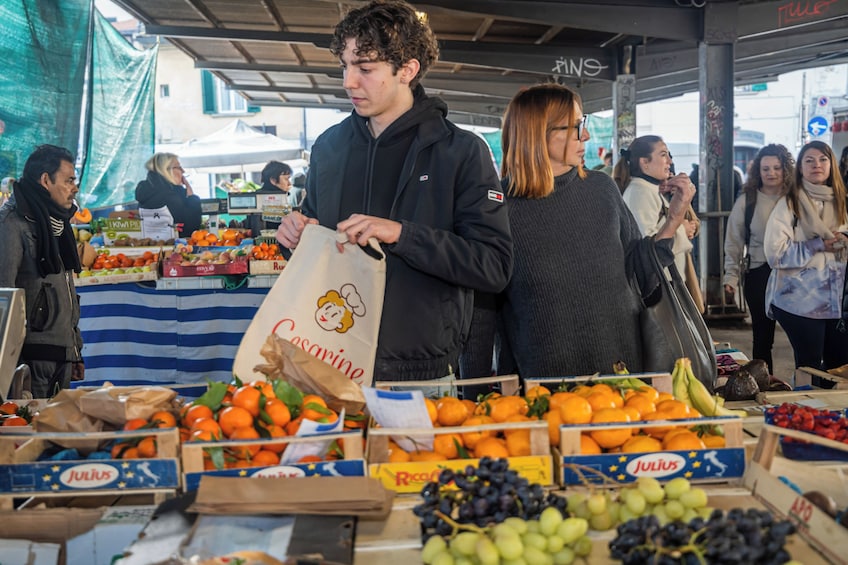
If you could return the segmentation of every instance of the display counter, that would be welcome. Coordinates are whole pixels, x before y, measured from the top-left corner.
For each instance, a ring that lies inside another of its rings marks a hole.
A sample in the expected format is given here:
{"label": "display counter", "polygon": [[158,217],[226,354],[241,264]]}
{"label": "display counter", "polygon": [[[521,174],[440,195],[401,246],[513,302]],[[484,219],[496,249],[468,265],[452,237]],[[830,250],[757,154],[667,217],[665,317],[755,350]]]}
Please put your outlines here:
{"label": "display counter", "polygon": [[197,383],[210,380],[228,381],[232,376],[233,360],[243,335],[269,288],[252,288],[247,283],[233,289],[157,289],[154,283],[128,283],[122,284],[77,287],[81,303],[80,327],[84,343],[82,354],[86,367],[86,382],[110,381],[115,383],[142,382],[167,383]]}

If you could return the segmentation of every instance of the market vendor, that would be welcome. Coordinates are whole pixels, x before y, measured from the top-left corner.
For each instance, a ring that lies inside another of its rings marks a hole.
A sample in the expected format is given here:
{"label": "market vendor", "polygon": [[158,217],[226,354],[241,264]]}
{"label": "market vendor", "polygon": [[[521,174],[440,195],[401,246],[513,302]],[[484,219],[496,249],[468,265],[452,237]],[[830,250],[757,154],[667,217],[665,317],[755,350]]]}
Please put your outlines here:
{"label": "market vendor", "polygon": [[[201,201],[194,193],[176,154],[168,153],[156,153],[145,164],[148,174],[146,179],[138,183],[135,192],[135,197],[138,203],[144,231],[144,223],[159,222],[166,227],[182,225],[178,232],[180,237],[188,237],[194,231],[201,227],[202,219]],[[158,237],[166,240],[171,238],[165,237]]]}
{"label": "market vendor", "polygon": [[[256,191],[256,194],[283,194],[286,204],[291,204],[289,196],[289,191],[292,185],[291,181],[292,169],[288,164],[277,161],[270,161],[263,169],[261,173],[261,180],[262,184],[261,188]],[[267,220],[263,220],[263,215],[261,212],[256,214],[251,214],[246,218],[245,227],[250,229],[254,237],[261,235],[261,230],[276,230],[281,223],[277,221]]]}

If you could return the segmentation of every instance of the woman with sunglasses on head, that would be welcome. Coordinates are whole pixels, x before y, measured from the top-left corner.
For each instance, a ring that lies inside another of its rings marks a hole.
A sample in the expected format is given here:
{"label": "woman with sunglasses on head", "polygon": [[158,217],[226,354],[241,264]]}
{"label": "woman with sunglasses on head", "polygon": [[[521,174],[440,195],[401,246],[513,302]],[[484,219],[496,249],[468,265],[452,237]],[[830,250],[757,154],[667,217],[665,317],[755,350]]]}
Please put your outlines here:
{"label": "woman with sunglasses on head", "polygon": [[[623,360],[631,370],[641,370],[642,362],[638,318],[641,302],[630,281],[635,251],[643,236],[609,175],[583,168],[585,145],[590,136],[579,96],[565,85],[545,84],[524,89],[512,99],[505,114],[502,137],[503,156],[502,171],[514,248],[514,272],[506,289],[499,296],[476,294],[471,336],[460,362],[463,377],[490,375],[495,342],[498,375],[517,371],[522,377],[594,374],[598,371],[609,372],[616,361]],[[694,186],[675,179],[669,216],[658,234],[657,248],[668,263],[672,260],[669,243],[694,195]],[[639,288],[649,289],[648,275]]]}
{"label": "woman with sunglasses on head", "polygon": [[764,240],[767,221],[778,201],[790,191],[795,182],[795,160],[786,147],[778,144],[771,144],[761,148],[752,162],[742,193],[735,203],[728,219],[724,246],[725,260],[724,289],[729,296],[735,295],[739,286],[740,276],[744,276],[743,294],[751,316],[753,340],[752,357],[767,362],[769,373],[773,374],[772,346],[774,341],[775,321],[766,315],[765,292],[771,269],[765,257]]}
{"label": "woman with sunglasses on head", "polygon": [[180,163],[177,155],[169,153],[156,153],[144,164],[148,171],[147,178],[137,184],[135,195],[141,209],[159,210],[165,207],[173,218],[173,225],[183,225],[179,231],[180,237],[186,237],[201,227],[202,211],[199,197],[195,195]]}
{"label": "woman with sunglasses on head", "polygon": [[[772,270],[766,290],[765,304],[768,314],[780,323],[793,347],[796,367],[806,366],[823,370],[835,368],[848,363],[848,334],[842,317],[842,300],[848,254],[848,212],[846,208],[846,187],[838,171],[836,156],[828,145],[820,141],[812,141],[803,146],[798,156],[794,185],[776,205],[766,225],[764,245],[765,256]],[[814,378],[813,385],[826,385],[821,380]]]}

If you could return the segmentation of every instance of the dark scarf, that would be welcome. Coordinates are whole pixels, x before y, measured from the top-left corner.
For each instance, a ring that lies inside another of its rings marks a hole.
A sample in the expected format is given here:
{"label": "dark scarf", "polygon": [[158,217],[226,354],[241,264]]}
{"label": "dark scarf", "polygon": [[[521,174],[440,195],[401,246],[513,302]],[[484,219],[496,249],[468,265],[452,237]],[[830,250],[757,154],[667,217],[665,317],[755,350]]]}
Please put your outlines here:
{"label": "dark scarf", "polygon": [[661,184],[662,180],[656,178],[641,172],[639,174],[633,175],[635,176],[658,186]]}
{"label": "dark scarf", "polygon": [[[42,277],[68,270],[81,271],[80,261],[72,229],[69,220],[76,211],[75,205],[66,210],[57,205],[52,199],[46,188],[26,178],[23,178],[15,183],[14,194],[17,204],[17,212],[22,218],[34,220],[37,248],[37,260],[39,272]],[[61,236],[54,236],[51,223],[51,217],[61,221],[64,227]]]}

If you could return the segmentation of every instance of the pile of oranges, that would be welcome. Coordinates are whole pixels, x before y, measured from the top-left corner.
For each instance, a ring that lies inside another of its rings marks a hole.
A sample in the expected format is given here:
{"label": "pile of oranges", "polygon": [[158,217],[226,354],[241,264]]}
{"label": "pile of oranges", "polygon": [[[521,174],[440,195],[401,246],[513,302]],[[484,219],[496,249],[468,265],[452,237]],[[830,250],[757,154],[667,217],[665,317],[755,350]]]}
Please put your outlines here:
{"label": "pile of oranges", "polygon": [[[524,456],[531,455],[530,428],[505,430],[461,431],[434,435],[433,450],[421,449],[410,452],[405,451],[393,441],[389,441],[388,454],[389,462],[443,461],[453,459],[490,457],[494,458]],[[530,415],[530,405],[525,398],[518,396],[503,396],[493,392],[478,403],[466,399],[462,400],[447,396],[436,400],[424,399],[433,427],[467,427],[488,424],[534,421]]]}
{"label": "pile of oranges", "polygon": [[31,417],[29,411],[26,407],[21,407],[16,403],[12,401],[7,401],[0,405],[0,426],[6,427],[23,426],[28,426],[31,422]]}
{"label": "pile of oranges", "polygon": [[[619,423],[646,421],[691,419],[701,417],[699,413],[669,393],[659,392],[649,385],[621,390],[605,383],[598,383],[591,385],[579,385],[569,391],[558,391],[553,393],[543,385],[528,389],[527,398],[542,405],[545,409],[543,417],[548,423],[550,445],[558,445],[560,440],[560,426],[564,424],[577,425]],[[581,433],[580,444],[582,454],[592,454],[626,452],[649,452],[667,450],[688,450],[725,446],[723,436],[690,424],[677,426],[640,427],[606,427]]]}
{"label": "pile of oranges", "polygon": [[128,256],[123,253],[118,253],[114,255],[110,255],[107,250],[98,253],[91,267],[91,270],[109,269],[135,267],[142,267],[151,265],[157,261],[158,254],[148,251],[136,256]]}
{"label": "pile of oranges", "polygon": [[263,242],[252,247],[250,258],[256,260],[283,260],[284,258],[280,253],[278,245],[274,243]]}
{"label": "pile of oranges", "polygon": [[217,235],[204,229],[200,229],[193,231],[188,241],[189,245],[200,246],[239,246],[244,238],[243,232],[232,228],[228,228],[223,230]]}
{"label": "pile of oranges", "polygon": [[[302,421],[306,419],[322,423],[338,422],[339,414],[330,408],[322,397],[312,394],[303,395],[287,383],[283,383],[287,392],[285,399],[279,398],[272,383],[264,381],[255,381],[246,385],[214,383],[210,394],[218,384],[227,388],[220,402],[209,401],[209,396],[185,405],[181,411],[179,422],[181,440],[185,442],[201,441],[206,442],[221,442],[221,448],[204,450],[204,466],[206,470],[226,468],[265,466],[276,465],[287,446],[286,442],[266,443],[256,442],[234,446],[226,446],[227,440],[253,440],[282,438],[296,435]],[[342,448],[334,443],[324,456],[308,456],[297,462],[302,463],[342,458]],[[366,422],[362,413],[345,416],[344,430],[362,429]]]}
{"label": "pile of oranges", "polygon": [[[116,442],[112,447],[110,453],[112,459],[124,459],[155,458],[159,455],[155,436],[145,436],[132,438]],[[158,428],[174,428],[178,425],[176,417],[171,411],[156,411],[149,419],[139,418],[129,419],[121,429],[129,431]]]}

